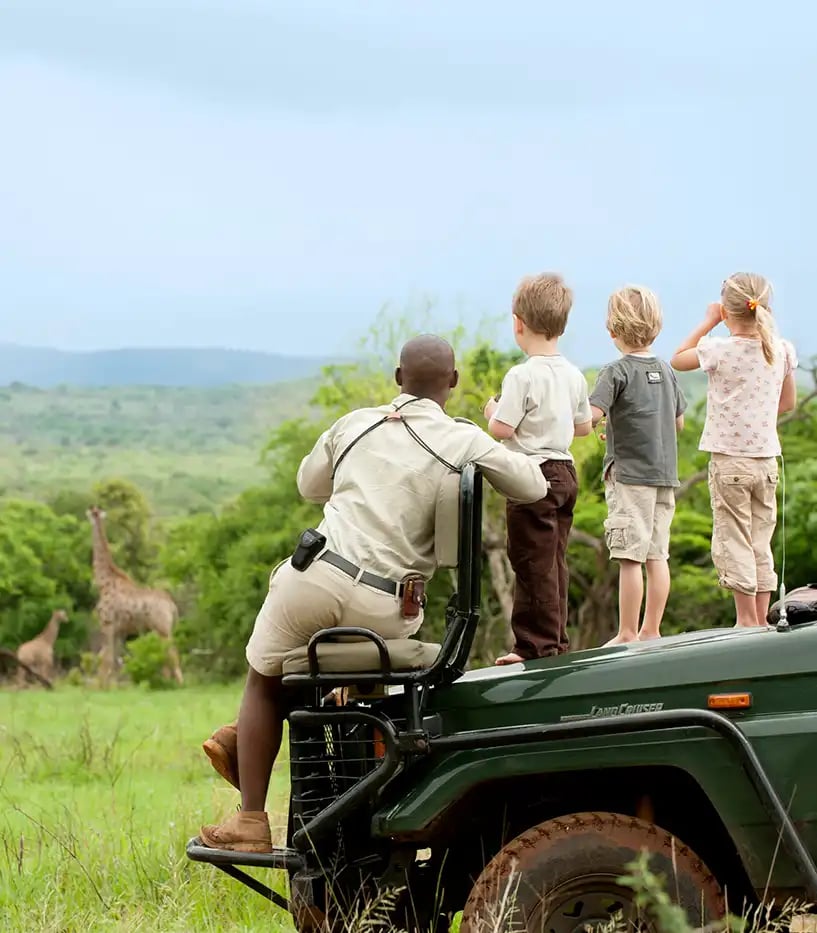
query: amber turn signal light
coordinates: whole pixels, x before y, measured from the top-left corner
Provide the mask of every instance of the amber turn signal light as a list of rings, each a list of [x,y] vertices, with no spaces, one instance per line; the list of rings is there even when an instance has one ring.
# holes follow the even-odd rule
[[[751,707],[752,703],[752,698],[750,693],[730,693],[728,694],[719,694],[709,695],[707,704],[709,709],[746,709]]]

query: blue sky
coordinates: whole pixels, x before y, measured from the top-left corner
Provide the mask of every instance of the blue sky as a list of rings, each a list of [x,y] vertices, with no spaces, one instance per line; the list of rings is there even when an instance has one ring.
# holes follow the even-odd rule
[[[661,295],[667,320],[659,348],[668,353],[733,270],[757,269],[775,282],[780,329],[805,353],[817,351],[813,327],[817,131],[813,117],[817,67],[813,46],[817,8],[790,2],[576,2],[558,5],[535,2],[242,0],[76,1],[8,0],[0,7],[0,285],[4,314],[0,340],[75,348],[172,345],[219,345],[297,353],[348,353],[384,303],[409,310],[431,296],[438,325],[507,313],[515,282],[526,272],[562,270],[577,293],[566,349],[583,364],[611,355],[603,324],[607,293],[627,281],[645,282]]]

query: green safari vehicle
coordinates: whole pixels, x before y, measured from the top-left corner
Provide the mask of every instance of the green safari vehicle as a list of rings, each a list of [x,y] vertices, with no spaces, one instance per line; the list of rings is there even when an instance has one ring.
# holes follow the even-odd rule
[[[668,877],[667,890],[698,927],[752,902],[795,898],[817,904],[817,623],[786,623],[755,630],[711,630],[464,673],[480,615],[482,476],[469,464],[460,476],[457,591],[450,600],[442,646],[412,640],[388,642],[368,630],[335,629],[318,632],[307,648],[287,658],[284,682],[293,695],[289,719],[291,790],[287,846],[264,856],[209,849],[192,839],[186,852],[191,859],[212,864],[291,913],[298,931],[339,930],[354,908],[392,891],[393,929],[443,931],[460,910],[462,933],[509,929],[570,933],[604,925],[617,913],[643,931],[653,929],[650,916],[640,916],[631,890],[619,882],[628,864],[645,849],[652,868]],[[246,869],[275,869],[288,873],[289,898],[285,898]],[[329,691],[349,687],[345,705],[327,702]]]

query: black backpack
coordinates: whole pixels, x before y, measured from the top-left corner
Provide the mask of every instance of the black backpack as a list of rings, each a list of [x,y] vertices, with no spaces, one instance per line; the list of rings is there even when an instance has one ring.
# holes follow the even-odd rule
[[[787,621],[792,625],[800,624],[817,620],[817,583],[811,583],[793,590],[785,595]],[[766,621],[771,625],[776,625],[780,619],[781,601],[779,600],[770,607]]]

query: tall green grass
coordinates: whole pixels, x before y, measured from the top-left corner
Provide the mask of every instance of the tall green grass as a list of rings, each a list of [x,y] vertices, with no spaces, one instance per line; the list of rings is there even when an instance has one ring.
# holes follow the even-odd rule
[[[239,795],[213,772],[199,746],[214,728],[234,718],[241,691],[240,684],[152,692],[132,687],[103,691],[60,685],[56,690],[0,690],[0,933],[90,933],[113,931],[132,933],[282,933],[294,930],[288,916],[210,866],[190,863],[184,855],[185,844],[203,822],[219,821],[236,807]],[[641,858],[626,881],[662,933],[696,933],[669,898],[673,880],[656,878]],[[809,933],[817,928],[808,906],[789,903],[779,912],[765,905],[741,917],[730,917],[708,929],[708,933]],[[268,804],[275,842],[284,842],[289,767],[283,754],[274,772]],[[386,916],[394,898],[387,891],[344,924],[351,933],[380,933],[392,927]],[[514,877],[496,917],[486,918],[485,933],[508,933],[520,929],[514,918]],[[259,876],[285,893],[284,877],[261,872]],[[626,933],[626,925],[614,919],[603,933]]]
[[[203,822],[219,821],[235,808],[239,796],[210,767],[199,745],[216,727],[235,718],[241,686],[219,686],[160,692],[126,688],[105,692],[62,686],[53,691],[0,691],[0,929],[5,933],[73,933],[77,931],[169,931],[263,931],[270,933],[293,930],[288,916],[210,866],[190,863],[184,855],[185,844]],[[288,781],[287,762],[281,761],[275,768],[269,802],[274,838],[283,839]],[[284,878],[268,875],[281,888]]]

